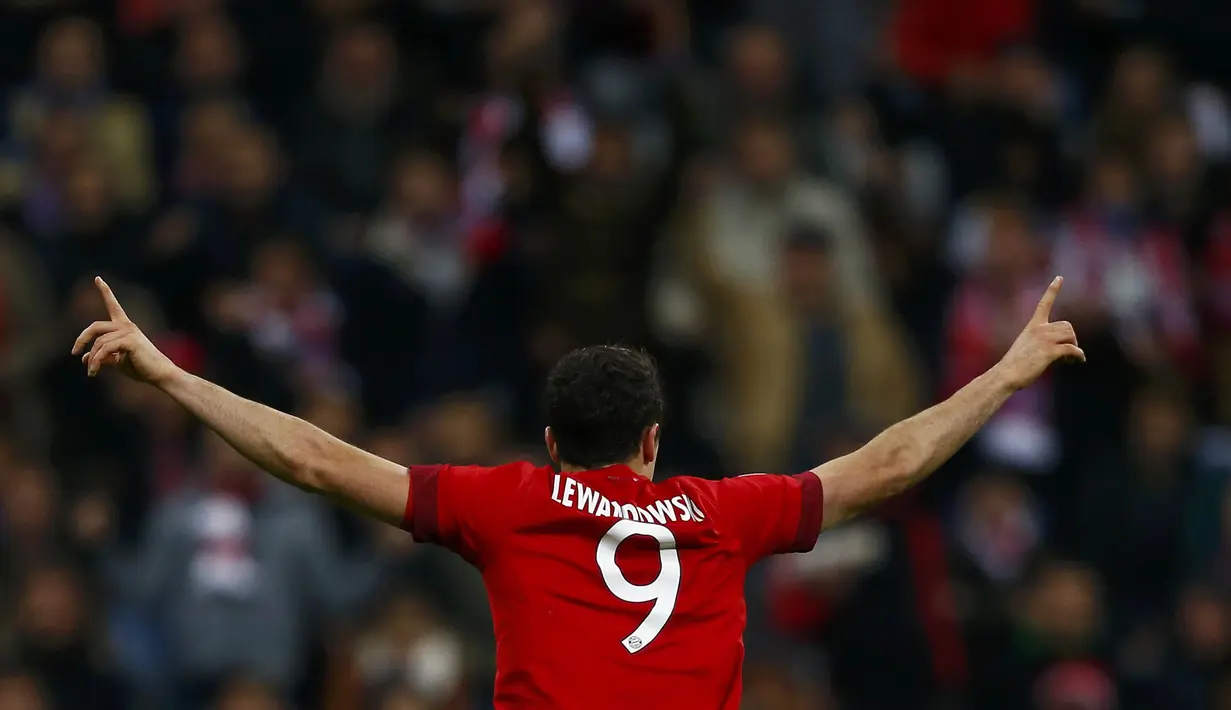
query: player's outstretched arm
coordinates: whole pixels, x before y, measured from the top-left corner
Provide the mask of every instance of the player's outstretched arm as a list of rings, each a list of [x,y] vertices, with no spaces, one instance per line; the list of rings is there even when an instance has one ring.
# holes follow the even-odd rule
[[[100,277],[95,281],[108,310],[108,320],[91,323],[74,343],[72,354],[80,354],[91,378],[105,366],[115,367],[127,376],[153,385],[164,391],[251,461],[275,476],[295,486],[327,496],[351,508],[393,524],[401,524],[408,500],[409,488],[404,467],[350,445],[300,419],[246,399],[178,368],[130,321],[107,284]]]
[[[1078,347],[1075,332],[1069,322],[1050,322],[1051,309],[1063,281],[1057,276],[1045,292],[1031,320],[999,363],[944,401],[887,429],[859,450],[813,469],[822,482],[824,493],[823,521],[826,527],[839,523],[875,504],[899,493],[919,482],[955,454],[989,419],[1013,393],[1033,383],[1055,361],[1065,359],[1085,361],[1084,352]]]

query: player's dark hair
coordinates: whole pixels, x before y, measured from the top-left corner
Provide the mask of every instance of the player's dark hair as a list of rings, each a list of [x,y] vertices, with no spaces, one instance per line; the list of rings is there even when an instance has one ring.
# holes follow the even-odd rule
[[[559,459],[573,466],[594,469],[626,461],[637,454],[645,428],[661,421],[665,406],[659,374],[654,360],[644,351],[622,346],[604,345],[577,349],[562,357],[548,376],[546,390],[547,419],[556,441]]]

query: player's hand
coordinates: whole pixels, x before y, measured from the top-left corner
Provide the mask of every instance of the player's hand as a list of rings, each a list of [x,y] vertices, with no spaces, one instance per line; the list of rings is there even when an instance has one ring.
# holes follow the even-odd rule
[[[1038,379],[1051,364],[1059,360],[1085,362],[1085,354],[1079,346],[1073,326],[1067,321],[1050,322],[1052,307],[1063,283],[1062,277],[1056,277],[1047,289],[1025,329],[1021,332],[997,366],[1009,385],[1016,391],[1028,386]]]
[[[158,385],[171,377],[179,370],[145,335],[127,316],[109,286],[100,278],[96,277],[95,283],[107,308],[108,320],[94,322],[83,331],[74,344],[72,354],[81,356],[82,363],[86,365],[88,376],[93,377],[105,366],[112,366],[133,379]]]

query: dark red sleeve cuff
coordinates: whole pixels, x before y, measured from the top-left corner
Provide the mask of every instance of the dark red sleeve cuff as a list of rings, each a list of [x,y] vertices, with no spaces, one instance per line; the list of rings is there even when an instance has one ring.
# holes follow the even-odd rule
[[[807,472],[793,476],[801,485],[801,508],[799,520],[795,536],[790,549],[791,552],[807,552],[814,548],[822,528],[823,508],[823,487],[819,478],[815,473]]]
[[[402,525],[403,529],[410,531],[415,541],[420,542],[435,543],[439,541],[438,486],[438,476],[442,466],[411,466],[408,470],[410,488]]]

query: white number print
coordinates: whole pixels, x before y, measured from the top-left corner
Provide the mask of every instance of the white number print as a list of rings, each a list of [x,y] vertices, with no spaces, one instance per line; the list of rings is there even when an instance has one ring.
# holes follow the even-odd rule
[[[597,550],[597,562],[606,586],[617,598],[630,603],[655,602],[650,613],[632,633],[622,640],[622,644],[630,654],[640,651],[653,641],[662,630],[673,612],[679,590],[681,571],[675,537],[666,526],[629,520],[619,520],[607,531],[599,542]],[[620,545],[635,534],[657,539],[661,566],[659,575],[652,581],[644,585],[635,585],[626,578],[616,563],[616,553]]]

